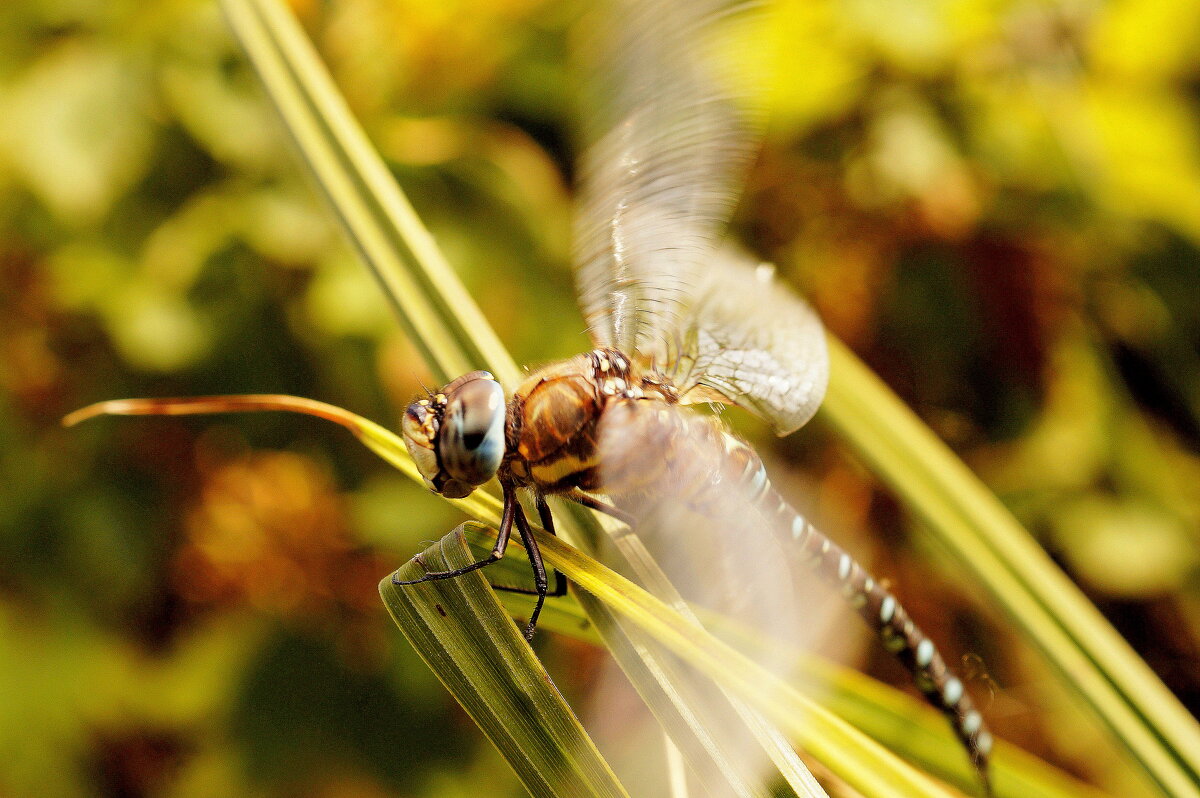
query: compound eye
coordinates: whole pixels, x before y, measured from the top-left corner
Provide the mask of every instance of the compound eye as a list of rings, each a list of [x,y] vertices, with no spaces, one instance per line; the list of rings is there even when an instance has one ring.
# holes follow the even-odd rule
[[[472,380],[457,387],[447,398],[447,405],[438,440],[438,454],[443,470],[455,480],[477,486],[492,478],[500,467],[505,449],[504,426],[506,411],[502,386],[489,376]]]

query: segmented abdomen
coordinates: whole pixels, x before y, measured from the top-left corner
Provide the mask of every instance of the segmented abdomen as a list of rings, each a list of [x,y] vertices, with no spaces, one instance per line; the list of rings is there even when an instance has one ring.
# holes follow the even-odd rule
[[[965,690],[962,682],[948,667],[933,643],[919,628],[893,594],[881,585],[848,553],[817,529],[785,501],[771,485],[761,460],[747,445],[726,434],[726,448],[734,462],[740,463],[740,478],[746,490],[752,490],[763,515],[778,534],[786,536],[799,559],[839,592],[878,634],[885,648],[894,653],[912,675],[916,685],[930,703],[947,715],[989,794],[988,760],[993,741],[980,713]]]
[[[960,679],[952,673],[930,639],[917,626],[896,598],[847,553],[796,512],[773,488],[761,459],[751,448],[728,433],[716,420],[660,402],[621,398],[607,406],[602,424],[601,468],[606,468],[604,490],[636,519],[652,517],[657,506],[681,502],[692,511],[733,527],[759,521],[735,516],[745,502],[731,501],[731,497],[747,497],[785,549],[837,590],[879,635],[885,647],[899,658],[929,702],[947,715],[989,794],[988,760],[993,740]]]

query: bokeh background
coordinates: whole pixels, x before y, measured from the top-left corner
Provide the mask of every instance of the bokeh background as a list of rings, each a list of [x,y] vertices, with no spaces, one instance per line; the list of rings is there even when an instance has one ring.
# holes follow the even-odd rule
[[[115,397],[281,391],[321,399],[389,424],[428,375],[302,172],[211,1],[9,0],[0,5],[0,796],[520,796],[514,777],[390,624],[375,591],[378,579],[461,520],[449,507],[377,461],[340,430],[302,417],[102,420],[64,431],[59,417],[85,403]],[[1194,0],[949,0],[797,0],[781,5],[773,124],[734,227],[813,301],[826,319],[998,493],[1193,712],[1200,703],[1200,137],[1200,5]],[[568,268],[570,183],[578,109],[566,59],[581,3],[552,0],[298,0],[292,3],[373,141],[519,362],[537,364],[587,347]],[[778,442],[736,412],[732,420],[770,454],[779,483],[894,586],[951,660],[961,663],[997,731],[1069,771],[1126,796],[1144,789],[1086,716],[842,448],[819,427]],[[565,691],[582,701],[602,654],[544,633],[537,644]],[[866,645],[862,667],[900,685],[906,677],[886,654]]]

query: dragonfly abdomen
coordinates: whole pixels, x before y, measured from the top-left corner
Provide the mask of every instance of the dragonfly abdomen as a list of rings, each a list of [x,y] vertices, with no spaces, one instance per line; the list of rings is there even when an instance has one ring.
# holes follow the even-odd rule
[[[739,461],[745,489],[756,497],[762,514],[799,560],[837,590],[878,634],[884,646],[896,655],[910,672],[917,687],[931,704],[946,714],[989,793],[988,760],[993,741],[980,713],[967,693],[962,682],[949,668],[933,643],[916,624],[894,595],[877,581],[852,556],[817,529],[782,498],[770,483],[760,458],[747,446],[727,434],[726,451]]]
[[[915,683],[931,704],[946,714],[986,787],[992,738],[961,680],[953,674],[931,640],[919,628],[894,595],[868,573],[853,557],[797,513],[774,489],[761,459],[749,446],[732,435],[714,418],[680,411],[663,402],[625,399],[613,402],[606,408],[601,438],[605,443],[601,461],[609,466],[603,487],[618,507],[643,520],[680,506],[730,529],[757,521],[744,516],[744,511],[753,507],[774,533],[783,550],[839,591],[911,673]]]

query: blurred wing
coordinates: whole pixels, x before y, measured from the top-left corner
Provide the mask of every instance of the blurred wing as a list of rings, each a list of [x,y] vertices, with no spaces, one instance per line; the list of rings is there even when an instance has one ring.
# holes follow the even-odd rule
[[[702,619],[711,632],[728,641],[770,671],[787,680],[795,663],[795,651],[809,651],[816,636],[826,632],[837,608],[826,595],[812,590],[815,580],[794,578],[793,561],[758,509],[752,487],[765,485],[745,473],[748,468],[757,472],[762,463],[741,444],[728,437],[714,418],[648,399],[610,403],[601,420],[598,449],[602,483],[611,501],[632,519],[629,533],[613,535],[615,551],[604,557],[610,566],[634,579],[669,603],[681,596]],[[720,691],[715,688],[704,704],[722,720],[711,726],[720,748],[746,780],[764,778],[772,766],[760,741],[730,707]]]
[[[581,303],[595,343],[631,353],[653,345],[691,303],[691,293],[734,205],[742,175],[757,145],[762,104],[751,101],[744,48],[736,47],[735,36],[750,33],[758,4],[725,0],[610,0],[604,12],[586,32],[591,50],[582,54],[588,67],[585,84],[587,149],[580,163],[580,194],[574,233],[574,254]]]
[[[635,521],[631,528],[686,600],[734,617],[772,635],[804,635],[810,630],[807,604],[795,601],[801,586],[792,576],[792,541],[778,536],[757,505],[768,483],[761,460],[745,445],[727,433],[716,418],[659,401],[631,399],[610,403],[601,419],[598,448],[602,489],[616,506]]]
[[[774,267],[754,261],[746,254],[727,246],[715,254],[694,288],[695,298],[687,313],[672,320],[675,324],[658,350],[648,353],[653,363],[663,364],[682,394],[684,404],[708,401],[729,402],[742,406],[768,421],[779,435],[786,435],[806,423],[815,413],[825,393],[829,375],[829,360],[823,324],[813,309],[790,288],[774,279]]]

